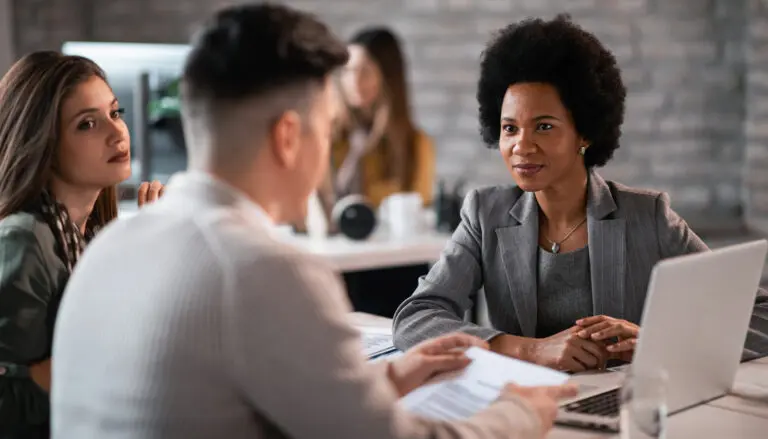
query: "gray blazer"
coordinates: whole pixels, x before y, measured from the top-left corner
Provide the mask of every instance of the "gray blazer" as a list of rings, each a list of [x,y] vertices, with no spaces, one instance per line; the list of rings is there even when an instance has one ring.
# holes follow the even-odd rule
[[[462,209],[462,221],[437,263],[420,282],[414,294],[399,307],[394,318],[395,343],[399,349],[406,349],[421,341],[447,332],[462,331],[487,339],[503,333],[535,338],[537,323],[537,283],[538,205],[533,193],[527,193],[512,185],[480,189],[468,193]],[[662,193],[626,187],[617,183],[604,180],[593,171],[589,177],[587,203],[588,246],[594,315],[607,315],[639,324],[651,271],[656,263],[665,258],[708,250],[707,246],[670,207],[668,197]],[[476,293],[482,287],[485,291],[492,328],[484,328],[464,321],[462,317],[471,306]],[[759,300],[766,300],[765,294],[761,290]]]

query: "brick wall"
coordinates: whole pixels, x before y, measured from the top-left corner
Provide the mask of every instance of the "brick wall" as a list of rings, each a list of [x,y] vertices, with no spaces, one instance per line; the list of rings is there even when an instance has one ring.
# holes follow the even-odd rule
[[[768,234],[768,4],[764,1],[750,1],[748,6],[749,22],[746,28],[745,60],[748,74],[746,76],[746,100],[744,186],[745,218],[748,227]]]
[[[675,207],[697,225],[740,224],[744,207],[751,224],[768,226],[768,178],[759,174],[762,162],[768,163],[768,101],[759,102],[760,91],[768,89],[768,20],[763,2],[755,0],[511,0],[298,0],[285,3],[317,13],[344,37],[365,24],[388,24],[398,31],[406,43],[415,111],[419,124],[438,141],[438,176],[454,179],[465,175],[474,186],[509,181],[509,176],[495,152],[482,148],[477,132],[475,90],[479,54],[491,31],[526,16],[549,16],[566,11],[611,48],[620,61],[629,90],[628,108],[622,147],[602,174],[628,184],[669,190]],[[18,53],[44,48],[57,48],[66,39],[91,39],[105,41],[184,42],[193,23],[227,1],[221,0],[115,0],[94,5],[96,0],[15,0],[16,41]]]
[[[12,18],[11,4],[10,0],[0,0],[0,75],[8,69],[13,61],[14,48],[12,30],[11,26]]]

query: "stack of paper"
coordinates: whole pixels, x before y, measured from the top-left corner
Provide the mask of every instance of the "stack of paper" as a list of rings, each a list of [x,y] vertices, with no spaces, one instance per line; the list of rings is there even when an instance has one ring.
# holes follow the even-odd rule
[[[363,345],[363,353],[367,359],[374,359],[397,351],[393,344],[393,339],[391,329],[387,328],[369,327],[360,327],[361,337]]]
[[[441,420],[451,420],[467,418],[481,411],[495,401],[506,384],[514,383],[520,386],[547,386],[564,384],[570,377],[566,374],[547,368],[500,355],[483,349],[472,347],[465,352],[473,361],[467,368],[460,372],[440,377],[434,381],[413,391],[400,400],[402,405],[410,411],[423,417]]]

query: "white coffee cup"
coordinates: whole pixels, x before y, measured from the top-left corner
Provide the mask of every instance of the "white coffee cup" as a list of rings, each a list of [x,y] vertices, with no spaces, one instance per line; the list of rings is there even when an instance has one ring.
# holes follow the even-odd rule
[[[415,236],[423,231],[423,224],[422,211],[423,201],[420,193],[411,192],[406,193],[397,193],[388,197],[383,204],[384,209],[391,236],[401,238]]]

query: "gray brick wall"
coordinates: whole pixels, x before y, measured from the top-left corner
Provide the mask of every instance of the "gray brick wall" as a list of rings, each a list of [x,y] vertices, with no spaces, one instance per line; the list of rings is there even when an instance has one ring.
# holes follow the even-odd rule
[[[696,224],[708,225],[740,223],[745,206],[751,224],[768,225],[768,178],[759,173],[763,163],[768,163],[768,103],[760,102],[761,91],[768,90],[768,23],[763,2],[754,0],[297,0],[285,3],[317,13],[344,37],[365,24],[388,24],[398,31],[405,41],[411,69],[409,74],[416,116],[420,125],[436,139],[438,148],[438,175],[445,178],[467,177],[473,185],[496,184],[510,179],[496,152],[483,149],[478,136],[474,95],[479,53],[491,32],[505,24],[529,16],[550,17],[559,12],[568,12],[587,29],[596,33],[617,55],[630,91],[622,147],[602,174],[629,184],[670,191],[674,206]],[[57,48],[66,39],[153,42],[185,42],[192,24],[227,0],[114,0],[83,10],[82,4],[96,4],[95,0],[15,0],[16,42],[19,53],[42,48]]]
[[[748,4],[749,21],[746,27],[745,50],[745,59],[747,70],[746,81],[746,101],[745,136],[744,189],[745,219],[748,227],[768,234],[768,63],[768,2],[752,0]]]
[[[14,48],[12,30],[11,31],[12,15],[11,4],[10,0],[0,0],[0,75],[8,69],[14,60]]]

